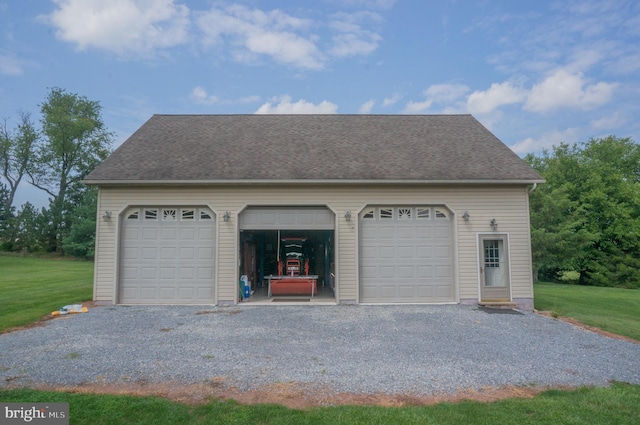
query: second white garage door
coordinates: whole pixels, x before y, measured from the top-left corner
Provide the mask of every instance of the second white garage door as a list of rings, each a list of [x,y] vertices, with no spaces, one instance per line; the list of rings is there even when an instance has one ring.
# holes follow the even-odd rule
[[[214,304],[214,241],[215,227],[214,215],[208,208],[186,207],[142,207],[129,209],[123,217],[122,234],[121,269],[119,287],[119,302],[124,304]]]
[[[452,224],[451,213],[444,207],[383,206],[365,208],[360,216],[360,303],[434,303],[455,301],[453,262]]]

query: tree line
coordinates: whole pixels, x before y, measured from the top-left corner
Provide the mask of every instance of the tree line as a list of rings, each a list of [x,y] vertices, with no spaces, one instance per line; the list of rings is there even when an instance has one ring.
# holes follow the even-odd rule
[[[524,158],[546,181],[529,194],[533,264],[535,278],[591,285],[640,288],[640,146],[630,139],[611,136],[571,145],[561,144],[539,154],[529,154]],[[83,178],[110,153],[113,136],[104,126],[99,103],[58,88],[52,88],[40,108],[39,129],[28,113],[18,113],[18,125],[10,129],[6,118],[0,131],[0,251],[55,252],[90,258],[94,256],[97,196],[97,190],[82,184]],[[16,191],[21,183],[29,183],[49,196],[49,206],[39,210],[28,202],[17,209],[14,203]]]
[[[524,159],[546,179],[546,183],[540,185],[530,195],[530,209],[532,250],[534,269],[540,279],[565,281],[588,285],[640,288],[640,146],[630,139],[611,136],[571,145],[561,144],[539,155],[530,154]]]
[[[82,183],[83,178],[110,153],[113,136],[105,127],[101,115],[101,107],[99,103],[59,88],[52,88],[40,108],[39,128],[28,112],[18,112],[18,124],[12,128],[6,118],[0,126],[0,170],[2,178],[0,182],[0,249],[7,251],[38,252],[54,252],[88,258],[92,258],[94,253],[97,192]],[[48,207],[38,209],[28,202],[17,209],[14,200],[19,186],[26,183],[32,185],[45,193],[49,202]]]

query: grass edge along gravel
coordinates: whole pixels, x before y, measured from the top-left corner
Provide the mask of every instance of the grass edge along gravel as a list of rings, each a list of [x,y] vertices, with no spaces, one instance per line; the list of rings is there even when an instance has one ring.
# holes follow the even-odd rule
[[[263,424],[445,424],[455,423],[476,424],[604,424],[640,424],[640,386],[614,382],[610,387],[584,387],[573,390],[548,390],[528,399],[514,398],[492,402],[464,401],[423,406],[383,407],[377,406],[349,406],[317,407],[300,410],[270,404],[245,405],[232,401],[212,400],[202,405],[189,405],[157,397],[87,394],[42,391],[27,389],[0,390],[0,402],[65,402],[70,404],[70,423],[117,424],[199,424],[203,423],[232,424],[258,423]]]
[[[540,311],[550,311],[553,317],[568,317],[576,320],[583,324],[591,326],[640,341],[640,290],[634,289],[610,288],[541,282],[534,284],[534,298],[535,308]]]

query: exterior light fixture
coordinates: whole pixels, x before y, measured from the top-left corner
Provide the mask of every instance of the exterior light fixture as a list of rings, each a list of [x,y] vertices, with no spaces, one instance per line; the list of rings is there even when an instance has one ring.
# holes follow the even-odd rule
[[[223,215],[223,219],[225,222],[229,222],[230,220],[230,213],[229,211],[225,211]]]
[[[498,224],[495,218],[493,218],[492,220],[491,218],[490,225],[491,227],[494,231],[497,230],[498,226]]]
[[[465,220],[463,221],[469,221],[470,216],[468,212],[469,211],[464,211],[463,216],[462,214],[462,218]]]
[[[102,217],[104,221],[110,221],[112,216],[112,212],[110,210],[106,210],[103,215]]]
[[[344,216],[346,221],[351,221],[352,215],[350,209],[348,212],[347,210]]]

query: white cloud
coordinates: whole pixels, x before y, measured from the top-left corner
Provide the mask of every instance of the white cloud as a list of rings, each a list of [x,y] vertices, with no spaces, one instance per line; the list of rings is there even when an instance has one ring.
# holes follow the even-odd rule
[[[437,84],[431,86],[424,92],[427,97],[431,99],[436,103],[450,103],[458,100],[466,94],[470,89],[466,85],[458,84]]]
[[[292,98],[287,95],[277,97],[259,107],[259,109],[254,113],[259,114],[336,114],[338,109],[337,105],[325,100],[316,105],[303,99],[297,101],[292,103]]]
[[[222,99],[217,96],[208,94],[204,88],[200,86],[196,86],[192,91],[189,96],[189,97],[194,103],[202,105],[227,104],[244,104],[255,103],[260,101],[260,96],[255,95],[242,97],[237,99]]]
[[[360,7],[371,9],[375,9],[384,10],[392,8],[393,6],[398,0],[330,0],[332,1],[341,5],[341,6]]]
[[[373,107],[375,104],[375,100],[371,99],[360,106],[358,113],[363,114],[370,114]]]
[[[57,8],[49,15],[40,18],[57,28],[56,36],[65,41],[75,44],[79,50],[97,48],[114,52],[122,56],[129,56],[133,54],[151,54],[155,49],[175,46],[186,42],[188,38],[189,10],[185,5],[175,5],[173,0],[54,0]]]
[[[218,103],[220,101],[218,97],[214,95],[208,95],[205,89],[200,86],[196,86],[192,91],[190,95],[191,100],[198,104],[205,105],[210,105]]]
[[[0,54],[0,74],[8,75],[13,76],[18,76],[23,74],[24,70],[24,62],[17,58],[13,56],[9,55]]]
[[[612,46],[608,45],[605,43],[600,43],[603,45],[597,46],[591,46],[583,48],[579,48],[571,54],[572,61],[563,68],[569,72],[574,73],[582,72],[599,63],[604,56],[603,51],[612,49]]]
[[[524,108],[535,112],[546,112],[561,108],[569,108],[588,109],[606,103],[611,99],[613,92],[617,85],[613,83],[600,82],[595,84],[588,85],[582,73],[577,73],[573,74],[563,69],[559,69],[541,82],[533,86],[525,103]]]
[[[406,105],[402,113],[411,114],[418,114],[426,112],[431,106],[433,102],[430,99],[420,102],[409,101]]]
[[[544,149],[549,149],[562,143],[573,144],[579,141],[578,129],[574,128],[569,128],[565,130],[557,130],[545,133],[539,139],[527,138],[509,147],[517,154],[522,155],[528,153],[541,151]]]
[[[402,97],[401,95],[396,93],[392,97],[386,98],[383,101],[383,106],[385,107],[393,105],[399,101]]]
[[[616,56],[612,62],[607,67],[607,71],[616,74],[622,75],[636,73],[640,68],[640,49],[637,45],[629,48],[619,49],[615,51]]]
[[[205,46],[219,43],[225,38],[229,37],[233,56],[237,59],[249,60],[265,55],[270,57],[278,62],[303,68],[314,69],[319,69],[323,67],[324,58],[316,46],[312,36],[304,37],[293,32],[307,29],[313,25],[310,21],[294,17],[277,10],[266,12],[256,9],[252,10],[240,5],[219,9],[214,7],[210,10],[201,14],[197,21],[199,27],[205,36],[204,40]]]
[[[411,114],[418,113],[423,113],[430,109],[434,104],[441,105],[448,109],[455,107],[456,111],[460,109],[460,103],[462,99],[470,89],[466,85],[458,84],[437,84],[431,86],[424,91],[425,100],[419,102],[409,101],[402,112]]]
[[[292,33],[280,32],[257,32],[246,35],[245,45],[252,53],[265,54],[271,56],[278,62],[297,65],[306,68],[317,69],[322,67],[322,63],[319,59],[319,52],[313,43]]]
[[[501,106],[510,104],[519,103],[525,100],[527,92],[523,89],[515,86],[508,82],[498,84],[494,83],[487,91],[475,91],[468,96],[467,101],[467,108],[470,113],[475,114],[487,114],[492,112]]]
[[[600,82],[595,84],[588,84],[582,73],[573,74],[564,69],[559,69],[539,83],[528,89],[508,81],[500,83],[494,83],[486,90],[476,90],[469,94],[470,88],[462,84],[434,84],[424,91],[425,100],[408,102],[404,109],[404,113],[421,113],[437,107],[440,112],[451,113],[468,113],[484,116],[485,120],[494,121],[502,117],[499,108],[506,105],[523,104],[525,110],[537,112],[545,112],[556,109],[569,108],[589,109],[610,101],[617,84],[613,83]]]
[[[595,129],[602,130],[615,129],[625,124],[626,124],[627,120],[624,114],[619,111],[616,111],[611,114],[592,121],[590,126]]]
[[[238,103],[242,104],[253,103],[259,102],[261,99],[261,97],[257,95],[253,95],[249,96],[242,97],[233,102],[234,103]]]
[[[363,28],[362,24],[372,21],[377,22],[381,21],[380,17],[377,13],[369,12],[350,13],[340,13],[333,15],[329,26],[335,31],[339,33],[332,38],[333,43],[333,47],[329,50],[329,54],[335,57],[343,57],[369,54],[376,50],[382,38],[379,34]]]
[[[375,27],[383,22],[381,13],[393,6],[395,0],[365,1],[354,3],[358,11],[340,12],[324,16],[312,9],[295,8],[309,14],[314,13],[322,18],[315,20],[294,16],[278,9],[265,10],[240,4],[213,2],[209,9],[189,10],[192,3],[178,0],[53,0],[55,7],[52,13],[38,17],[41,21],[53,26],[57,37],[76,46],[77,50],[100,49],[116,53],[120,57],[129,59],[153,57],[157,51],[189,43],[193,47],[197,41],[206,48],[213,46],[219,47],[233,60],[252,63],[268,58],[282,64],[305,69],[319,70],[325,67],[329,59],[372,54],[383,39]],[[340,10],[346,6],[339,3]]]
[[[366,55],[371,53],[377,49],[379,41],[383,38],[374,33],[356,34],[350,33],[352,34],[341,34],[333,37],[334,46],[329,50],[329,54],[335,57],[343,57],[359,55]]]

